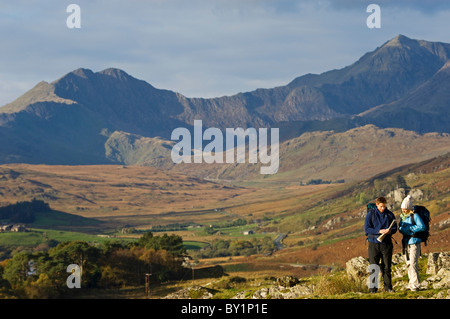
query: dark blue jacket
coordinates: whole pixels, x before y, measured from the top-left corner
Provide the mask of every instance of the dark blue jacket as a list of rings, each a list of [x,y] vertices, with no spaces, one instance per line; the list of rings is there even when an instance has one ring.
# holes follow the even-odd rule
[[[365,231],[368,236],[368,241],[371,242],[378,243],[377,238],[380,234],[380,229],[387,229],[395,218],[394,214],[386,208],[382,214],[376,207],[368,212],[365,221]],[[390,235],[391,235],[397,232],[397,223],[394,223],[393,228],[392,226]]]

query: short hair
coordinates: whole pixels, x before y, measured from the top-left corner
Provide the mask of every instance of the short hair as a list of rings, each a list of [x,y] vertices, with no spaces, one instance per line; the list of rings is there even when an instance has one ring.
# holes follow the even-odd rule
[[[383,203],[385,203],[386,205],[387,201],[386,198],[381,196],[376,199],[376,204]]]

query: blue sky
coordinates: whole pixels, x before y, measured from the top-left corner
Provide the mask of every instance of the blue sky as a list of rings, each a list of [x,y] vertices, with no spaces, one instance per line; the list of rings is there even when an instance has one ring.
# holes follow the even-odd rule
[[[299,1],[277,0],[91,0],[49,1],[18,0],[0,2],[0,106],[9,103],[42,80],[50,82],[77,68],[88,68],[95,72],[111,67],[121,68],[134,77],[144,80],[158,88],[172,90],[190,97],[215,97],[283,85],[306,73],[318,73],[347,66],[398,34],[402,34],[415,39],[450,42],[450,5],[449,1],[381,0],[313,0]],[[69,29],[66,24],[67,6],[73,2],[81,7],[81,29]],[[373,2],[381,7],[381,29],[368,29],[366,7]]]

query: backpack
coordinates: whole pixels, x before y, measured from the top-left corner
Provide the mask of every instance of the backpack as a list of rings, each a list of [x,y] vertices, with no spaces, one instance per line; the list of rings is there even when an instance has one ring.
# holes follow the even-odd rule
[[[376,204],[374,203],[368,203],[367,206],[367,213],[371,210],[376,208]]]
[[[376,208],[376,204],[374,203],[368,203],[367,205],[367,209],[366,211],[368,215],[370,211]],[[371,215],[372,219],[371,217],[372,221],[372,225],[374,222],[374,218],[373,214]],[[368,237],[368,235],[366,232],[366,236]],[[366,240],[368,239],[367,237]]]
[[[413,234],[412,237],[420,238],[422,242],[426,245],[427,245],[427,241],[430,234],[429,229],[429,225],[431,220],[429,211],[426,207],[418,205],[414,206],[414,213],[418,214],[425,226],[427,230],[419,232]],[[413,225],[415,225],[414,216],[414,214],[411,216],[411,221]]]

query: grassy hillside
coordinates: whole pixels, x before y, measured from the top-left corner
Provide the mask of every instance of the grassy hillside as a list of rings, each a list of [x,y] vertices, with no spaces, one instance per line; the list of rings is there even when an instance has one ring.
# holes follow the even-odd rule
[[[278,231],[288,233],[288,237],[284,241],[287,249],[277,252],[277,262],[289,264],[324,265],[342,267],[346,261],[355,256],[367,256],[367,248],[363,229],[366,203],[378,196],[383,195],[388,197],[388,203],[395,215],[399,217],[401,200],[395,200],[393,195],[397,192],[401,193],[404,189],[408,192],[422,193],[414,200],[415,204],[426,205],[429,209],[432,217],[430,242],[423,249],[423,253],[450,249],[450,229],[449,225],[450,205],[450,154],[438,158],[416,164],[409,165],[383,173],[365,181],[333,187],[332,192],[319,194],[316,199],[316,203],[285,216],[277,225]],[[394,245],[394,252],[401,252],[401,235],[397,233],[394,237],[398,244]]]

